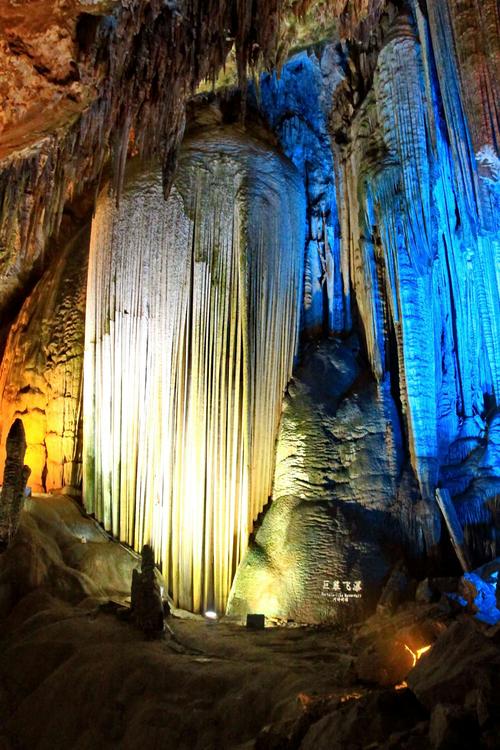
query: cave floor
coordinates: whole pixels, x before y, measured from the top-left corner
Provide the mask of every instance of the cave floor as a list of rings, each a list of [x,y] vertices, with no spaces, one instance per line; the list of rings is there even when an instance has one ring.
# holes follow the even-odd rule
[[[102,603],[109,599],[123,603],[128,596],[132,569],[138,565],[137,557],[108,538],[93,520],[82,515],[75,502],[65,496],[41,496],[28,499],[14,544],[2,557],[0,573],[0,603],[4,616],[0,623],[0,646],[2,653],[0,668],[0,748],[76,749],[93,748],[227,748],[246,746],[266,724],[298,719],[310,697],[322,693],[339,698],[350,690],[352,659],[338,630],[300,627],[275,627],[253,632],[232,621],[211,622],[195,616],[170,616],[164,640],[147,641],[131,623],[122,621]]]
[[[347,692],[349,657],[340,651],[341,644],[332,645],[332,633],[294,629],[272,629],[250,632],[240,626],[173,619],[169,621],[176,640],[145,642],[138,630],[108,614],[51,602],[37,592],[22,602],[6,623],[1,673],[7,736],[13,739],[15,748],[136,748],[225,748],[245,746],[266,724],[299,718],[304,700],[317,693],[341,696]]]
[[[72,750],[109,749],[250,750],[373,750],[377,748],[416,750],[439,746],[428,742],[431,706],[449,694],[447,680],[449,657],[469,638],[472,645],[454,679],[461,695],[470,695],[470,674],[500,674],[500,653],[495,638],[486,638],[474,622],[440,604],[410,602],[396,613],[378,615],[366,623],[345,628],[285,626],[252,631],[231,620],[210,621],[182,613],[169,618],[164,639],[148,641],[132,623],[117,616],[124,609],[110,602],[125,602],[137,557],[111,539],[66,496],[40,496],[27,501],[15,540],[0,559],[0,750]],[[406,688],[395,690],[395,682],[416,672],[403,645],[395,649],[394,635],[403,631],[429,635],[436,642],[430,653],[439,656],[438,644],[444,639],[440,660],[416,682],[415,693]],[[470,652],[475,660],[475,673],[466,658]],[[495,747],[491,743],[468,746]],[[380,648],[371,647],[378,640]]]

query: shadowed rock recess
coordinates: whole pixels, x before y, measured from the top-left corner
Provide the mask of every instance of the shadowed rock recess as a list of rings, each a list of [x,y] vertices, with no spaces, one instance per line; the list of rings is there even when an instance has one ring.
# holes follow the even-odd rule
[[[0,0],[0,750],[164,750],[496,750],[500,745],[500,9],[494,0]]]

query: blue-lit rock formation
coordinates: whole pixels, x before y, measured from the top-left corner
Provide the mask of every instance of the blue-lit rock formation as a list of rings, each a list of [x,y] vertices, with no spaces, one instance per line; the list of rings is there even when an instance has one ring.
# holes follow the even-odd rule
[[[330,210],[329,227],[337,227],[335,212],[339,206],[340,244],[334,239],[330,243],[335,289],[340,290],[330,303],[330,329],[342,330],[342,303],[341,290],[353,286],[373,373],[381,380],[390,372],[394,387],[398,388],[408,433],[412,462],[425,497],[431,499],[439,477],[439,468],[449,458],[464,458],[484,431],[500,388],[499,250],[499,161],[492,144],[486,141],[475,154],[460,90],[459,70],[453,54],[451,21],[443,17],[446,4],[429,4],[430,18],[424,18],[416,2],[412,11],[397,15],[388,29],[374,70],[372,87],[354,113],[345,144],[335,144],[337,201],[332,198],[334,168],[329,153],[324,106],[326,88],[338,105],[335,90],[345,78],[340,54],[327,47],[320,60],[304,53],[290,60],[279,78],[265,77],[262,82],[262,105],[286,152],[302,167],[310,198],[310,220]],[[349,258],[339,271],[339,257]],[[320,247],[315,253],[319,258],[326,251]],[[313,255],[308,251],[309,268]]]
[[[400,14],[389,30],[375,69],[373,87],[354,118],[351,131],[352,140],[341,152],[342,236],[349,246],[353,282],[373,372],[381,379],[390,368],[390,341],[397,342],[398,371],[390,374],[397,380],[408,433],[411,457],[424,498],[431,504],[441,465],[447,461],[451,449],[455,461],[461,445],[463,459],[487,426],[486,422],[499,393],[500,333],[499,304],[499,239],[494,217],[498,207],[498,187],[491,169],[486,178],[478,175],[485,156],[474,157],[460,98],[454,94],[456,70],[451,52],[447,52],[447,75],[441,64],[437,77],[435,48],[441,54],[439,32],[431,34],[426,20],[415,5],[415,16]]]
[[[296,56],[285,65],[279,76],[275,73],[263,75],[260,82],[260,106],[286,154],[297,167],[303,178],[308,200],[307,235],[305,271],[304,310],[304,328],[309,335],[324,332],[342,332],[350,328],[349,276],[347,268],[342,266],[333,156],[327,125],[332,92],[343,76],[334,47],[329,46],[319,60],[316,55],[304,52]]]
[[[463,14],[446,2],[421,4],[415,1],[400,11],[393,6],[382,19],[378,50],[369,44],[329,46],[293,57],[278,75],[262,76],[259,105],[282,146],[303,176],[309,202],[303,327],[305,331],[346,332],[359,321],[371,369],[382,390],[393,395],[422,500],[413,507],[428,552],[434,549],[444,533],[434,495],[437,486],[449,489],[473,559],[479,562],[496,555],[498,531],[496,520],[500,482],[498,394],[500,390],[500,270],[498,118],[494,95],[496,85],[490,56],[478,54],[481,82],[469,91],[463,87],[474,78],[463,52]],[[285,558],[290,538],[296,542],[301,491],[295,486],[285,501],[280,498],[281,467],[278,450],[274,500],[234,589],[233,609],[245,611],[242,580],[255,568],[267,567],[264,590],[273,590],[275,614],[286,599],[277,582],[280,554]],[[336,470],[335,448],[331,444],[320,460],[322,439],[298,432],[289,470],[299,478],[314,475],[316,465],[325,467],[323,478]],[[293,614],[317,607],[313,583],[294,585],[291,575]],[[345,574],[347,553],[337,539],[329,552],[320,545],[322,561],[341,576]],[[283,548],[269,543],[278,520],[285,528]],[[374,497],[383,504],[384,491],[368,480]],[[323,490],[332,502],[337,496],[338,484]],[[483,20],[493,24],[492,8],[487,2]],[[392,442],[380,449],[388,461]],[[351,486],[365,486],[359,477],[352,478]],[[285,410],[282,430],[287,428],[290,412]],[[322,563],[315,559],[312,569],[322,570]],[[325,428],[323,416],[315,419]]]

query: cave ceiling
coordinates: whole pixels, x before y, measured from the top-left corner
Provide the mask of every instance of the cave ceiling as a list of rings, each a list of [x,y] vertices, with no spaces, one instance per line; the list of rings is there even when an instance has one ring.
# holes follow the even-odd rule
[[[157,157],[163,162],[165,187],[169,186],[185,120],[185,103],[202,81],[244,82],[247,71],[282,65],[291,51],[336,38],[342,41],[346,75],[332,108],[332,131],[341,139],[349,139],[350,120],[371,86],[375,65],[388,28],[405,3],[392,0],[358,0],[351,2],[328,0],[261,0],[252,3],[229,0],[222,2],[135,0],[131,2],[79,0],[52,1],[4,0],[0,6],[0,99],[0,193],[2,200],[0,309],[5,309],[42,258],[47,239],[59,229],[63,209],[78,195],[94,186],[109,163],[119,186],[127,151]],[[491,116],[499,99],[498,8],[494,0],[461,3],[409,2],[428,18],[430,33],[436,42],[445,23],[454,36],[435,45],[435,64],[443,75],[448,62],[438,59],[448,43],[456,47],[465,110],[475,151],[483,153],[482,170],[493,170],[490,151],[499,143],[498,115]]]

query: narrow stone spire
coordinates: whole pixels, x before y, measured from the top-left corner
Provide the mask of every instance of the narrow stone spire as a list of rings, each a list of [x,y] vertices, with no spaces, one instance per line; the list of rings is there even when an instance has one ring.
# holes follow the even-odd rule
[[[23,463],[26,450],[26,441],[24,427],[21,419],[17,418],[13,423],[8,434],[6,444],[6,459],[4,473],[4,481],[0,501],[0,552],[7,548],[17,532],[20,516],[24,503],[26,485],[31,469]]]

